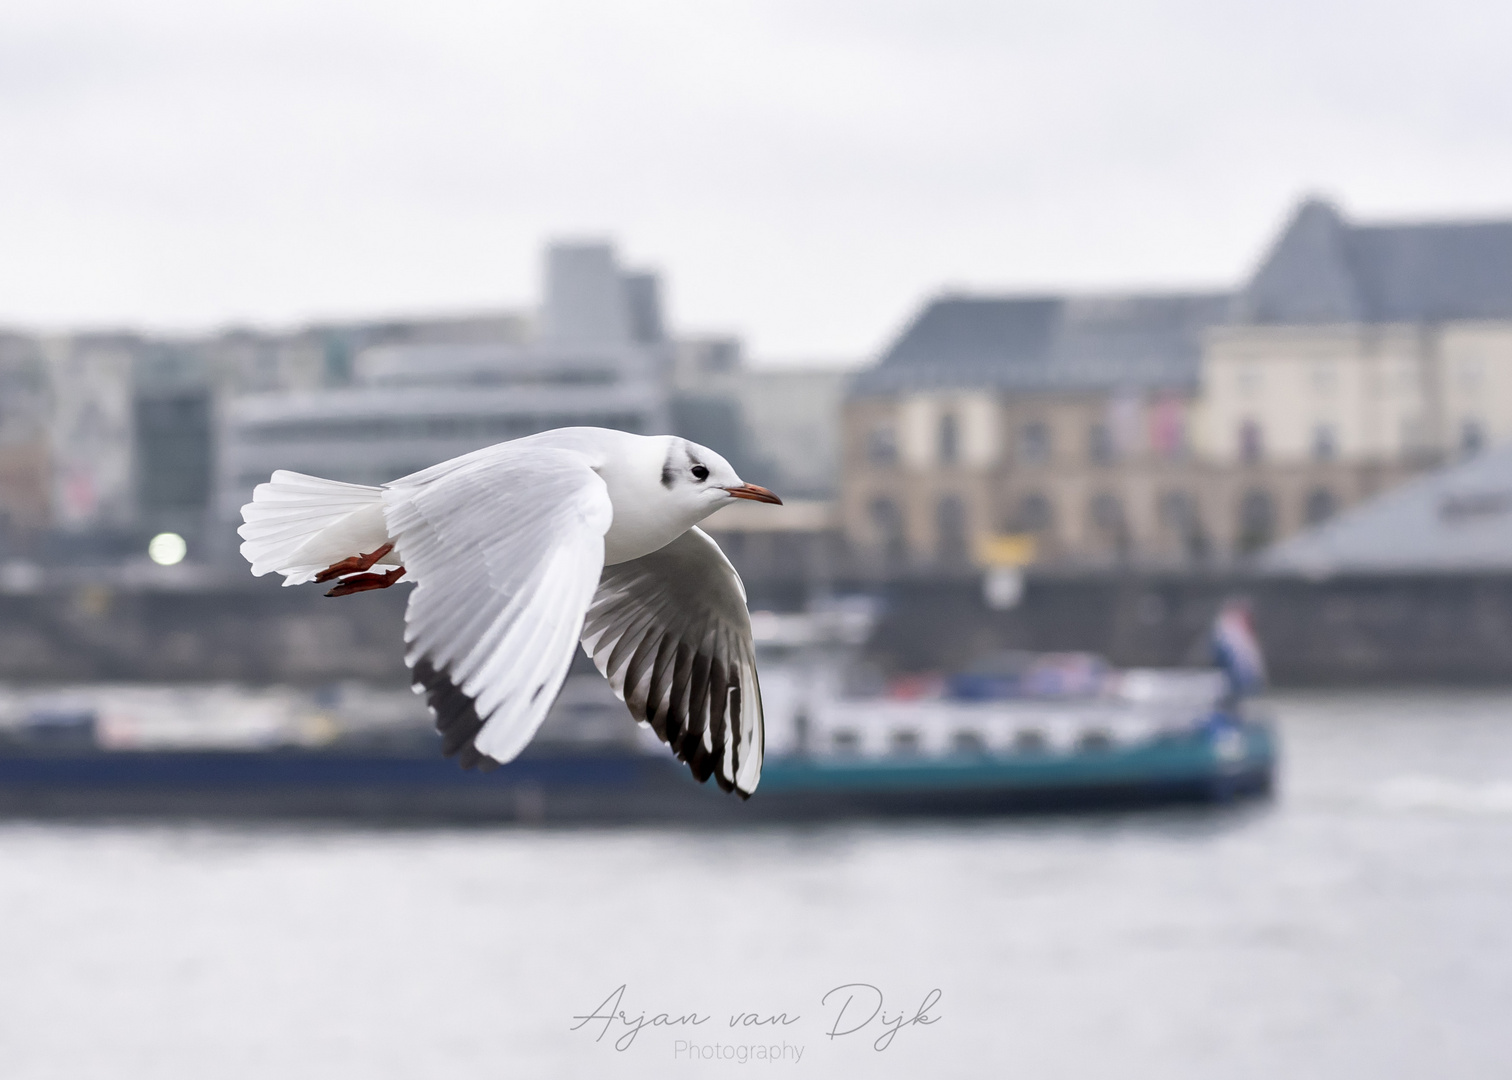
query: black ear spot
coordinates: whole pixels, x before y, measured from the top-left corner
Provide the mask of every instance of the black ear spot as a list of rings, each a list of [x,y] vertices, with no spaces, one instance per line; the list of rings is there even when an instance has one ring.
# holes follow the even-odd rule
[[[696,464],[691,468],[691,473],[696,480],[700,482],[707,480],[709,473],[708,468],[701,464]]]

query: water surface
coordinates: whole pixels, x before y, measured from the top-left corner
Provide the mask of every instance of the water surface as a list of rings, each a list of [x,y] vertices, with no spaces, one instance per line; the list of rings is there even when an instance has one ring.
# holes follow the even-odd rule
[[[656,1077],[785,1073],[825,1076],[1062,1077],[1501,1077],[1510,1071],[1505,1018],[1512,1013],[1512,694],[1418,693],[1281,695],[1273,703],[1284,734],[1283,784],[1274,804],[1243,809],[951,824],[710,832],[642,829],[537,832],[510,828],[400,831],[10,823],[0,826],[0,1075],[22,1078],[171,1078]],[[597,1021],[569,1030],[621,986],[626,1011],[709,1017],[701,1025],[643,1029],[623,1052]],[[879,1022],[834,1040],[825,1032],[851,1025],[867,989],[819,999],[849,982],[878,987],[886,1016],[910,1018],[933,989],[939,1000],[878,1052]],[[789,1025],[729,1028],[733,1014],[794,1019]],[[678,1040],[727,1054],[724,1061],[691,1061]],[[780,1063],[753,1059],[757,1047],[776,1047]],[[847,994],[857,1001],[838,1024],[835,1007]]]

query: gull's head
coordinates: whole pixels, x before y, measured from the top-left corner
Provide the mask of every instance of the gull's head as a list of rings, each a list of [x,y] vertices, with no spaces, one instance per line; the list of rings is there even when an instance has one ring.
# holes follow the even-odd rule
[[[700,518],[736,500],[747,500],[781,505],[781,499],[768,489],[744,482],[725,458],[712,450],[683,439],[670,439],[661,475],[661,486],[679,503],[696,512]]]

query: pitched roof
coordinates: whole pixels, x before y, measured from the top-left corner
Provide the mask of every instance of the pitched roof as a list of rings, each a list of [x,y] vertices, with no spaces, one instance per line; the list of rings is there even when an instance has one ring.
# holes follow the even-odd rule
[[[1081,297],[945,295],[928,303],[874,366],[857,376],[851,392],[857,396],[937,389],[988,388],[1019,391],[1196,388],[1203,330],[1223,322],[1306,324],[1377,322],[1429,322],[1450,319],[1512,319],[1512,221],[1367,225],[1350,224],[1330,203],[1311,199],[1302,204],[1246,287],[1240,293],[1132,294]]]
[[[1323,524],[1304,531],[1268,550],[1261,558],[1261,567],[1275,572],[1322,576],[1336,574],[1445,572],[1479,570],[1512,570],[1512,448],[1511,444],[1488,451],[1479,456],[1398,487]]]
[[[1429,322],[1450,319],[1512,319],[1512,221],[1353,225],[1326,201],[1309,200],[1300,207],[1240,297],[1237,314],[1242,321],[1260,323]]]
[[[1201,331],[1225,319],[1232,300],[1227,293],[1200,294],[996,297],[948,295],[929,302],[875,366],[859,374],[851,392],[859,396],[931,389],[991,388],[1022,391],[1193,388],[1199,376]]]

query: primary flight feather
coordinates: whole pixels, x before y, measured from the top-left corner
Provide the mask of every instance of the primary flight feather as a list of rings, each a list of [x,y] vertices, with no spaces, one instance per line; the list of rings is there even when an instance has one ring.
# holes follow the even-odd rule
[[[510,761],[528,744],[555,699],[579,642],[636,719],[650,725],[697,777],[748,798],[760,779],[763,745],[762,709],[744,590],[737,573],[697,522],[736,499],[781,503],[769,490],[743,482],[720,454],[673,436],[642,436],[600,428],[565,428],[492,446],[374,488],[279,471],[242,507],[241,548],[255,575],[282,572],[286,584],[335,581],[330,596],[386,587],[403,578],[415,583],[406,610],[406,658],[417,692],[424,692],[448,753],[470,769]]]

